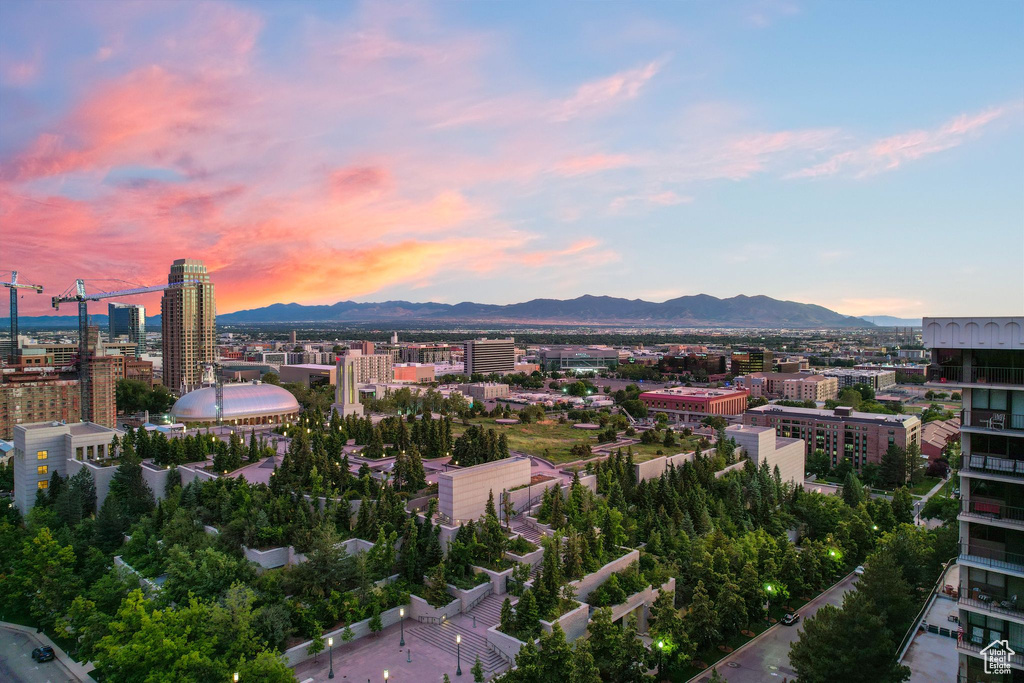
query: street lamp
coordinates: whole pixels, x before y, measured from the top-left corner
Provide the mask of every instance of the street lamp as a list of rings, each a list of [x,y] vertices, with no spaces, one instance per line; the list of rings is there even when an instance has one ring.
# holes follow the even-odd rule
[[[234,683],[238,683],[239,679],[239,674],[238,672],[234,672],[233,677],[233,681]]]
[[[660,679],[662,675],[662,666],[664,647],[665,645],[663,640],[659,640],[657,644],[659,649],[658,658],[658,675]]]
[[[384,681],[388,681],[389,677],[389,672],[386,668],[383,673],[383,675]]]
[[[405,646],[404,635],[404,606],[400,610],[400,629],[401,635],[400,646],[403,647]]]
[[[462,676],[461,665],[461,634],[456,634],[457,652],[457,667],[456,676]]]
[[[333,679],[334,678],[333,665],[333,637],[329,637],[328,640],[329,650],[330,666],[328,678]]]

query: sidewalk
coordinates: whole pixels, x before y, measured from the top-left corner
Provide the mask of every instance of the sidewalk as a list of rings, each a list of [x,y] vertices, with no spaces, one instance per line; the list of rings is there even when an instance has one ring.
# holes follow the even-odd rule
[[[35,662],[28,658],[31,650],[43,645],[47,645],[53,648],[56,655],[54,662],[61,668],[66,680],[86,683],[93,680],[89,674],[94,668],[91,663],[84,665],[76,662],[44,633],[38,632],[33,628],[7,622],[0,622],[0,641],[4,642],[4,651],[20,644],[21,648],[26,649],[25,657],[34,667]],[[5,662],[8,666],[12,666],[12,673],[26,675],[25,680],[33,680],[30,673],[19,670],[21,657],[13,658],[8,654]]]

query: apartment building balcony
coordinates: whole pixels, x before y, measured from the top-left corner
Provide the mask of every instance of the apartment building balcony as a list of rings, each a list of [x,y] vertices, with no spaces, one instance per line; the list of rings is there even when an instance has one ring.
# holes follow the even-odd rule
[[[966,593],[962,592],[957,602],[960,608],[982,614],[998,616],[1008,619],[1020,624],[1024,624],[1024,602],[1018,602],[1018,595],[1008,596],[1004,594],[988,593],[977,587]]]
[[[957,642],[956,648],[958,653],[978,658],[982,657],[981,651],[987,647],[990,643],[977,643],[965,638]],[[1009,663],[1012,668],[1020,669],[1024,669],[1024,653],[1024,646],[1011,643],[1011,648],[1015,650],[1015,654],[1009,657]]]
[[[1024,367],[1009,367],[975,366],[966,369],[959,365],[933,365],[928,366],[926,377],[926,382],[930,384],[975,385],[983,387],[995,385],[1002,386],[1024,386]]]
[[[960,542],[959,563],[966,566],[972,566],[984,569],[994,569],[1000,572],[1024,578],[1024,554],[1006,551],[1003,544],[995,544],[982,541],[974,542]]]
[[[989,500],[963,500],[958,518],[962,521],[976,522],[995,525],[1011,529],[1024,529],[1024,508],[1008,506],[1001,501]]]
[[[968,429],[985,431],[991,433],[1001,433],[1007,431],[1019,431],[1024,432],[1024,415],[1011,413],[1006,411],[975,409],[966,409],[961,411],[961,426]]]
[[[975,452],[966,457],[963,462],[962,475],[973,476],[979,475],[985,478],[1014,483],[1024,482],[1024,459],[1019,459],[998,455]]]

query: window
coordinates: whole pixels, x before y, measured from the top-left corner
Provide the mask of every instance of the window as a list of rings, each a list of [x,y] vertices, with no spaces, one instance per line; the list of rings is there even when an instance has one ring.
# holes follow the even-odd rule
[[[48,481],[46,480],[42,480],[37,482],[37,488],[40,489],[47,489],[48,487]]]
[[[40,450],[38,451],[37,452],[37,460],[46,460],[48,457],[48,451],[46,450]]]
[[[37,475],[44,475],[48,474],[48,466],[46,465],[40,465],[38,466],[37,467]]]

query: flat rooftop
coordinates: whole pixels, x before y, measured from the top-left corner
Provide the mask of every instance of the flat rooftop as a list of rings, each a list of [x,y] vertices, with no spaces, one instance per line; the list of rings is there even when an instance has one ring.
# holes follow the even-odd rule
[[[747,413],[763,415],[803,417],[824,419],[847,420],[855,419],[862,421],[904,424],[909,421],[918,420],[917,416],[909,415],[899,415],[872,413],[853,411],[848,415],[836,415],[835,410],[790,407],[768,404],[763,406],[747,409]]]
[[[314,370],[332,370],[336,368],[336,365],[314,364],[295,364],[291,365],[285,365],[281,368],[300,368]]]
[[[15,425],[29,431],[59,428],[67,428],[69,433],[76,436],[104,433],[112,433],[118,431],[98,424],[89,422],[67,423],[55,422],[51,421],[49,422],[43,422]]]
[[[496,469],[500,467],[507,466],[510,462],[519,461],[523,461],[530,462],[528,458],[520,457],[509,457],[489,462],[444,472],[439,475],[442,478],[448,477],[453,479],[468,473],[474,474],[491,469]]]
[[[746,389],[708,388],[686,387],[676,387],[643,392],[641,396],[646,395],[651,396],[655,395],[660,396],[673,396],[695,398],[712,398],[732,396],[738,394],[746,394]]]

